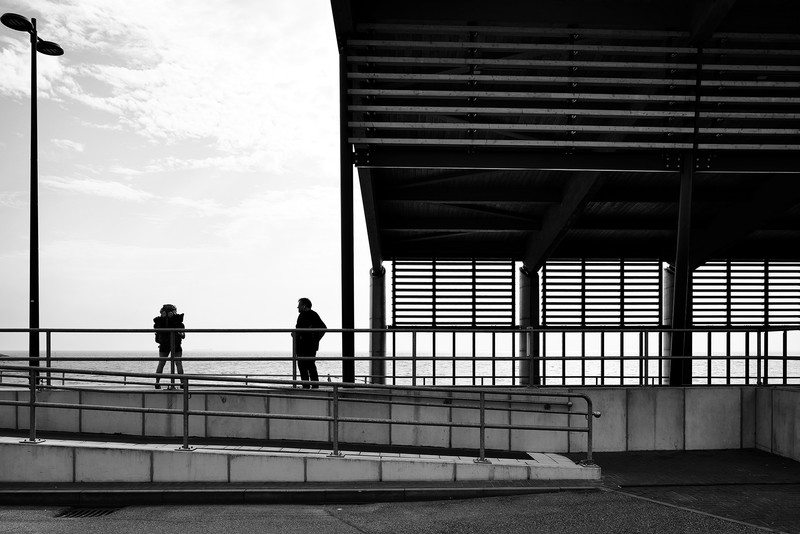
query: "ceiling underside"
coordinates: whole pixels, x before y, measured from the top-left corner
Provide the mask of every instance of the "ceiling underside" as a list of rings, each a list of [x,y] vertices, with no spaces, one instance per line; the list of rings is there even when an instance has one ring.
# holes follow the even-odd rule
[[[696,266],[715,258],[800,260],[800,35],[796,0],[725,0],[709,1],[639,0],[467,1],[459,0],[331,0],[345,77],[346,131],[361,185],[373,265],[395,258],[512,258],[536,269],[549,258],[656,258],[673,263],[676,257],[681,174],[691,174],[691,218],[688,224],[691,265]]]

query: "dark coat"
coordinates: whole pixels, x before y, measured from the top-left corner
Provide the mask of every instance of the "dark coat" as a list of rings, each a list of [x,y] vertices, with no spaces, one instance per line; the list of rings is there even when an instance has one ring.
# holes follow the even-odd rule
[[[324,336],[324,332],[311,332],[303,333],[297,332],[295,338],[297,355],[307,357],[315,355],[319,347],[319,341]],[[314,310],[307,310],[299,313],[297,321],[296,328],[327,328],[325,324]]]
[[[183,321],[184,314],[174,314],[173,317],[164,317],[158,316],[153,319],[155,329],[157,330],[155,334],[155,339],[159,346],[169,350],[170,346],[170,332],[159,332],[158,329],[165,328],[185,328]],[[182,337],[181,333],[175,333],[176,349],[180,348]]]

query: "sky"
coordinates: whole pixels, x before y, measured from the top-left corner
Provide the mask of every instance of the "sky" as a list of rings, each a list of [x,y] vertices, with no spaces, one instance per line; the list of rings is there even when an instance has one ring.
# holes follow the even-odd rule
[[[162,303],[175,303],[188,328],[293,328],[298,297],[307,296],[330,328],[341,328],[340,223],[338,133],[338,55],[330,3],[326,0],[114,0],[0,0],[0,10],[36,19],[40,38],[58,43],[66,52],[58,58],[38,54],[38,109],[40,326],[50,328],[149,328]],[[27,34],[1,26],[0,31],[0,328],[28,327],[29,271],[30,97],[31,53]],[[368,328],[369,256],[361,200],[355,183],[356,327]],[[53,350],[82,349],[136,350],[155,347],[152,335],[102,335],[54,334]],[[194,347],[244,350],[292,343],[276,336],[197,334]],[[0,351],[27,349],[27,334],[0,334]]]

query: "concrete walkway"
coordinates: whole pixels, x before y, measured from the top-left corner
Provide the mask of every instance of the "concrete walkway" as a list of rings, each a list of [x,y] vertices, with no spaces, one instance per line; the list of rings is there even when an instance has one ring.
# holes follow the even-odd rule
[[[36,525],[36,532],[101,532],[110,525],[104,518],[64,521],[55,518],[68,506],[129,506],[112,516],[114,532],[141,532],[144,524],[149,532],[251,532],[256,528],[262,532],[308,531],[314,524],[336,532],[502,532],[593,533],[646,532],[654,534],[695,533],[739,533],[780,532],[800,534],[800,463],[754,450],[723,451],[599,453],[595,456],[603,471],[602,481],[583,483],[557,481],[385,483],[223,484],[195,483],[173,484],[0,484],[0,522],[10,527]],[[376,503],[365,506],[347,506],[359,503]]]

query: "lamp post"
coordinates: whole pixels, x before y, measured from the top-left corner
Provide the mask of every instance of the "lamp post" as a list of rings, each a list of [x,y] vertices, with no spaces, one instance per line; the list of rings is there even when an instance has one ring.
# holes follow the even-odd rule
[[[32,51],[31,76],[31,134],[30,195],[30,274],[29,283],[30,291],[29,314],[29,326],[31,330],[39,328],[39,268],[38,233],[38,159],[37,136],[37,82],[36,78],[37,66],[37,51],[46,55],[59,56],[65,52],[57,43],[41,40],[37,34],[35,17],[30,20],[20,15],[12,13],[5,13],[0,18],[2,24],[14,30],[29,33]],[[39,332],[30,331],[29,336],[29,360],[31,366],[39,366]]]

